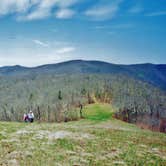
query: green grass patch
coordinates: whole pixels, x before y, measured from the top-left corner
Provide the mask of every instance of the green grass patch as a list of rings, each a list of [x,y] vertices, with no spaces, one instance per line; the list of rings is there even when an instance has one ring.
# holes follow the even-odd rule
[[[91,104],[93,105],[89,105],[84,108],[83,113],[85,114],[83,114],[85,118],[90,120],[97,121],[104,121],[112,118],[113,110],[111,106],[111,105],[106,104],[100,105],[102,104]]]
[[[60,148],[67,150],[73,150],[74,148],[72,147],[74,147],[72,143],[73,142],[68,139],[59,139],[57,140],[55,145],[59,147]]]

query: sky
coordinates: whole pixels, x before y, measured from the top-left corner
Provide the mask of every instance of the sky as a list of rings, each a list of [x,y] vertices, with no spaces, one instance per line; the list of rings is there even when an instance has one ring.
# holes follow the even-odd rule
[[[90,60],[99,60],[119,64],[126,64],[149,63],[162,64],[166,63],[166,0],[0,0],[0,66],[18,65],[29,66],[35,66],[77,59]]]

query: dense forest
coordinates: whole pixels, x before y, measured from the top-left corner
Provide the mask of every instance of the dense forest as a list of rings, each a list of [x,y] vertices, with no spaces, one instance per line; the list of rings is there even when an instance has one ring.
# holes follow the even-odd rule
[[[35,113],[36,120],[44,122],[56,122],[75,120],[81,118],[83,112],[82,108],[87,104],[96,102],[109,103],[114,107],[115,111],[114,117],[126,121],[130,123],[134,123],[144,128],[148,128],[153,130],[165,132],[166,130],[165,124],[166,114],[166,93],[163,91],[145,82],[120,74],[55,74],[52,73],[48,74],[34,74],[26,76],[0,76],[0,120],[5,121],[21,121],[23,114],[31,110]]]

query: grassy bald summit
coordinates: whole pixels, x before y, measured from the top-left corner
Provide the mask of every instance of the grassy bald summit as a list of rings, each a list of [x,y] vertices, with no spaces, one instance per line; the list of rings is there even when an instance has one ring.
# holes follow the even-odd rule
[[[15,66],[11,66],[1,67],[0,70],[0,76],[13,76],[15,77],[20,76],[24,76],[31,77],[32,75],[47,74],[67,74],[65,73],[72,74],[122,74],[134,78],[145,81],[159,87],[163,89],[166,89],[166,65],[162,64],[158,65],[147,63],[143,64],[127,65],[114,64],[100,61],[91,61],[77,60],[73,60],[71,61],[63,62],[61,63],[44,65],[36,67],[30,68],[25,67],[17,65]]]
[[[166,135],[161,133],[155,133],[150,131],[142,130],[131,124],[126,123],[112,118],[113,109],[110,105],[104,104],[93,104],[85,107],[83,111],[85,119],[66,123],[39,123],[30,124],[9,122],[11,123],[4,122],[0,122],[0,165],[20,165],[43,166],[47,165],[51,166],[58,165],[79,165],[83,166],[94,165],[102,166],[119,165],[149,165],[154,166],[159,165],[166,165]]]

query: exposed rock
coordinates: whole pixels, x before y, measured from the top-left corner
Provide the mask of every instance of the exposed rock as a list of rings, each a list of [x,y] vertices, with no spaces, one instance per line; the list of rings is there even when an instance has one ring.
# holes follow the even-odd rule
[[[39,131],[38,130],[35,136],[35,138],[39,139],[48,138],[49,140],[58,139],[68,138],[73,139],[92,139],[93,137],[92,135],[88,133],[72,132],[67,131],[63,130],[58,131],[54,132],[53,132],[42,130]]]
[[[8,166],[20,166],[19,162],[15,159],[10,159],[12,160],[8,160],[6,164]]]

